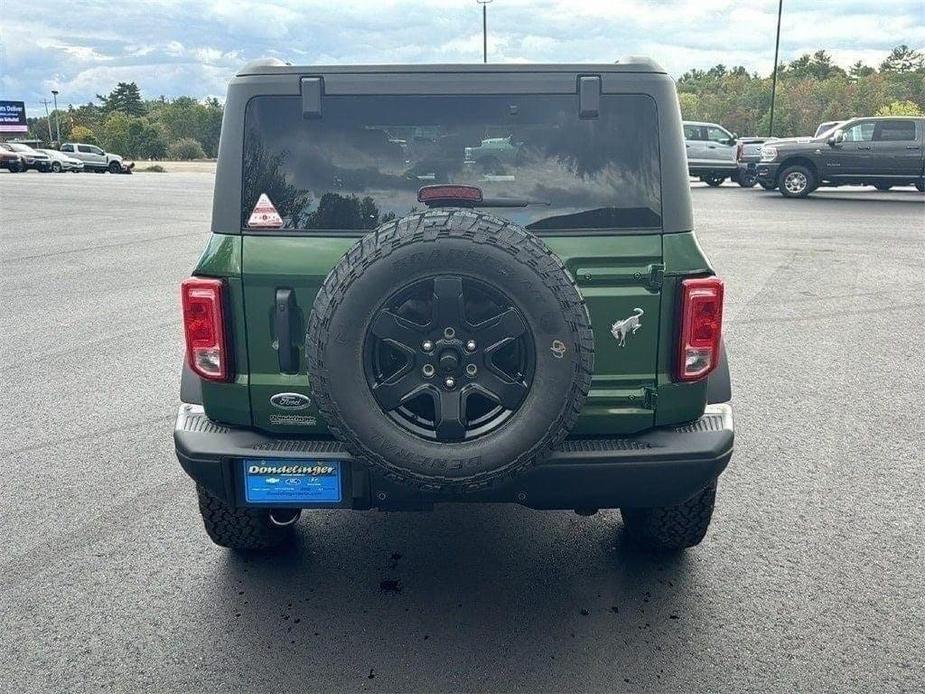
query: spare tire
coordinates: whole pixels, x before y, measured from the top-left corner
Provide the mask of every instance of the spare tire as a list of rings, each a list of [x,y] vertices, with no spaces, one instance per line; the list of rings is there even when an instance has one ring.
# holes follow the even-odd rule
[[[479,490],[518,474],[537,464],[563,439],[575,423],[590,388],[593,365],[593,337],[584,301],[562,262],[539,239],[518,226],[493,216],[457,209],[419,213],[383,225],[356,243],[328,275],[313,305],[305,340],[312,394],[329,427],[354,456],[394,480],[424,490],[452,493]]]

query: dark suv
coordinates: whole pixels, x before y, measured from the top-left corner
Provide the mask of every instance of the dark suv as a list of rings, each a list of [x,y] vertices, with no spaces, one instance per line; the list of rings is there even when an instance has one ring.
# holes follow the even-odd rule
[[[925,191],[925,117],[873,117],[852,119],[820,137],[777,141],[763,146],[757,179],[766,187],[777,186],[784,197],[805,197],[820,186],[858,185],[873,185],[879,190],[889,190],[892,186],[915,185],[919,191]]]
[[[228,88],[216,175],[211,239],[181,293],[187,350],[175,436],[178,460],[195,482],[206,531],[216,543],[241,550],[284,544],[303,509],[427,510],[438,502],[511,502],[538,509],[572,509],[587,516],[602,508],[620,508],[628,535],[647,547],[678,550],[701,541],[712,516],[718,477],[733,455],[729,376],[721,337],[724,289],[695,238],[679,105],[672,78],[650,60],[614,64],[469,66],[301,67],[266,60],[244,67]],[[488,143],[511,154],[479,163]]]

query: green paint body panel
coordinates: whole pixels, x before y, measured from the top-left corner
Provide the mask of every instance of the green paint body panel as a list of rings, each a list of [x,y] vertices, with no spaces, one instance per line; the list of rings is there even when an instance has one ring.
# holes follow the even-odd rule
[[[595,372],[589,398],[573,432],[583,435],[633,433],[661,424],[689,421],[702,415],[706,398],[706,383],[680,384],[671,383],[677,287],[681,277],[712,272],[692,233],[634,235],[544,236],[543,241],[563,260],[586,300],[595,337]],[[356,237],[308,235],[215,235],[211,239],[195,274],[226,278],[229,284],[231,327],[236,374],[233,382],[225,384],[204,383],[204,405],[209,416],[217,421],[254,427],[269,432],[324,436],[328,430],[313,405],[299,411],[281,411],[269,402],[276,393],[289,392],[311,395],[301,339],[295,345],[299,358],[297,374],[281,373],[273,316],[277,289],[293,289],[301,338],[315,297],[327,273],[356,241]],[[611,324],[633,315],[636,309],[642,310],[641,328],[620,347],[611,333]],[[664,279],[658,274],[664,265]]]
[[[213,234],[194,271],[194,275],[222,278],[228,283],[228,301],[226,323],[230,331],[232,355],[234,363],[234,380],[228,383],[202,382],[203,404],[211,419],[217,422],[240,426],[252,426],[250,398],[248,389],[249,379],[248,353],[246,348],[245,311],[241,271],[241,236]]]

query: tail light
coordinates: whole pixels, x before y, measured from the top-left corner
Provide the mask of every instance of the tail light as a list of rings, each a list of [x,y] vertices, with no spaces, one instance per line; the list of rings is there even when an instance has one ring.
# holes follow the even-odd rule
[[[724,285],[721,279],[714,277],[683,280],[681,284],[681,320],[679,340],[679,350],[675,376],[678,381],[692,381],[701,379],[709,374],[718,363],[722,346],[722,322],[724,291]]]
[[[230,372],[223,314],[225,283],[221,280],[195,277],[182,281],[182,303],[184,327],[188,362],[193,371],[204,379],[215,381],[225,381],[229,379]]]
[[[483,202],[483,195],[480,187],[465,185],[432,185],[421,187],[418,191],[418,201],[430,206],[452,205],[461,206],[477,204]]]

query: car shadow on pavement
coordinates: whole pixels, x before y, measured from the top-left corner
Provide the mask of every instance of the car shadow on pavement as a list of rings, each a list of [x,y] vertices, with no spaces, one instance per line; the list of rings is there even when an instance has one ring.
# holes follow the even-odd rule
[[[535,512],[515,507],[459,506],[424,514],[351,514],[321,512],[301,523],[298,544],[289,553],[220,556],[204,604],[218,606],[210,617],[216,629],[200,647],[247,659],[247,668],[224,684],[250,687],[260,683],[278,688],[305,687],[309,669],[316,688],[349,689],[360,687],[431,691],[446,689],[566,690],[575,688],[586,675],[589,686],[610,688],[656,688],[672,680],[672,651],[698,649],[701,604],[699,579],[703,564],[689,553],[658,557],[635,550],[623,534],[617,511],[583,519],[568,512]],[[607,658],[613,682],[600,683],[600,658]]]
[[[900,205],[917,205],[922,206],[925,202],[925,196],[915,190],[907,196],[899,197],[904,191],[881,192],[877,191],[843,191],[827,190],[825,191],[818,191],[805,198],[799,199],[790,199],[777,194],[766,194],[764,198],[771,198],[787,204],[821,204],[827,202],[836,202],[840,205],[852,203],[873,207],[888,207]]]

